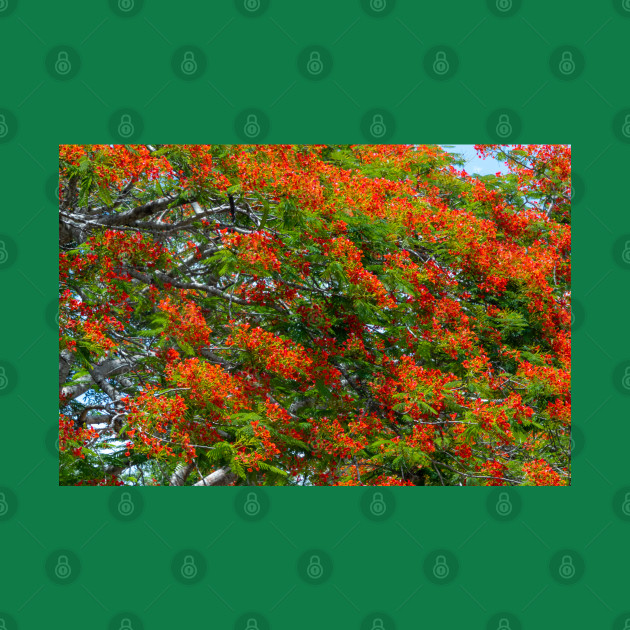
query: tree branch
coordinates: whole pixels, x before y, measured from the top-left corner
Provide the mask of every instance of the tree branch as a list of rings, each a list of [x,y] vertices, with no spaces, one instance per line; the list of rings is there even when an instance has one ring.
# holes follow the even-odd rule
[[[196,486],[225,486],[230,485],[237,479],[237,475],[231,472],[229,467],[224,467],[215,471],[193,485]]]

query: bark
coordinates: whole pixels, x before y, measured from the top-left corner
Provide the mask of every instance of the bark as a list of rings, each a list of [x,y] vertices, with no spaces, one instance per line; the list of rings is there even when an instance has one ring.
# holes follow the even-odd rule
[[[196,486],[226,486],[232,484],[237,479],[237,475],[230,471],[229,467],[224,467],[215,471],[201,480],[193,485]]]
[[[144,355],[136,355],[128,359],[107,359],[93,368],[91,372],[91,376],[87,375],[79,379],[71,386],[63,387],[62,385],[66,380],[72,363],[71,361],[72,355],[65,350],[60,354],[59,367],[60,395],[67,400],[71,400],[76,398],[94,387],[95,382],[100,386],[104,379],[108,379],[117,376],[121,377],[123,374],[128,373],[133,370],[140,361],[146,358]],[[123,386],[128,387],[133,384],[127,379],[119,378]]]
[[[192,463],[186,464],[180,463],[175,470],[170,478],[169,485],[174,486],[183,486],[187,478],[194,468],[194,464]]]
[[[62,389],[63,384],[65,383],[71,368],[73,355],[68,350],[63,350],[59,356],[59,385],[60,391],[64,391]]]

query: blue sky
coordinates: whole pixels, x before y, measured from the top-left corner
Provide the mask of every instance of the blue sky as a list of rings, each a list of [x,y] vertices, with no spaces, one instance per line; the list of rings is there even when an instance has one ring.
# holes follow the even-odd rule
[[[469,175],[477,174],[482,175],[493,174],[499,172],[507,174],[508,170],[503,163],[489,157],[485,158],[478,157],[473,145],[455,144],[457,145],[439,145],[441,148],[450,153],[455,153],[463,155],[466,160],[464,168]]]

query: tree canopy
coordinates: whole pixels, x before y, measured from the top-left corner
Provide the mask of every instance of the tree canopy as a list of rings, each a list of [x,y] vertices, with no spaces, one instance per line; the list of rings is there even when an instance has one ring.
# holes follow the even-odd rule
[[[571,149],[562,145],[476,145],[477,152],[506,161],[508,175],[470,176],[462,160],[434,145],[64,145],[60,147],[59,214],[59,321],[60,483],[66,485],[471,485],[566,485],[570,483],[570,247]]]

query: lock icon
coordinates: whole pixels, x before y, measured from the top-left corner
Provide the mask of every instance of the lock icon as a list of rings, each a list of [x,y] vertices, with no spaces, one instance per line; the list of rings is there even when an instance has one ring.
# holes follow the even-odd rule
[[[245,513],[250,516],[256,516],[260,511],[261,507],[258,498],[255,493],[251,492],[252,493],[248,493],[244,508]]]
[[[512,134],[512,126],[510,122],[508,114],[501,114],[497,125],[496,130],[497,135],[502,138],[506,138]]]
[[[386,127],[384,123],[383,116],[380,114],[374,114],[370,128],[370,134],[376,138],[379,138],[385,135],[386,131]]]
[[[248,137],[253,138],[259,135],[260,131],[260,125],[257,116],[254,114],[249,114],[247,117],[245,126],[244,127],[244,132]]]
[[[317,580],[322,577],[323,573],[323,569],[320,557],[315,555],[311,557],[309,563],[307,567],[307,574],[309,578]]]
[[[446,53],[443,51],[438,51],[435,56],[435,59],[433,65],[433,70],[436,74],[441,75],[446,74],[449,70],[450,66],[448,61],[446,57]]]
[[[624,503],[623,501],[622,507],[622,511],[626,516],[630,516],[630,492],[625,494]]]
[[[121,515],[126,516],[130,516],[134,511],[135,507],[132,501],[131,496],[129,492],[123,492],[120,499],[118,506],[118,510]]]
[[[622,133],[626,138],[630,138],[630,114],[629,114],[625,116],[624,123],[622,127]]]
[[[257,620],[253,618],[250,618],[247,622],[247,624],[245,630],[259,630],[259,628]]]
[[[3,263],[7,262],[9,256],[8,252],[6,248],[6,244],[4,241],[0,240],[0,264],[5,264]]]
[[[7,502],[6,499],[5,493],[0,493],[0,517],[5,515],[8,511],[9,507]]]
[[[565,75],[571,75],[575,70],[575,64],[572,53],[569,51],[563,51],[559,67],[560,72]]]
[[[9,382],[8,377],[7,377],[5,368],[2,366],[0,366],[0,391],[3,390],[8,386]]]
[[[513,507],[510,500],[508,493],[502,491],[499,496],[496,506],[496,510],[499,515],[504,516],[508,516],[512,511]]]
[[[118,127],[118,134],[124,138],[128,138],[132,136],[135,130],[134,126],[131,120],[131,116],[128,114],[123,114],[121,117],[119,126]]]
[[[56,73],[63,76],[68,74],[72,68],[71,63],[69,59],[68,52],[64,51],[59,51],[54,67]]]
[[[630,241],[626,241],[625,244],[624,249],[622,253],[622,258],[625,263],[630,264]]]
[[[69,558],[65,555],[60,555],[54,570],[56,576],[60,579],[67,579],[71,574],[71,568],[69,564]]]
[[[184,58],[181,64],[181,69],[183,73],[189,76],[194,74],[198,70],[198,65],[195,59],[194,53],[191,51],[186,51],[184,54]]]
[[[497,0],[496,5],[498,10],[504,12],[511,10],[512,6],[512,0]]]
[[[257,11],[260,7],[260,0],[245,0],[244,4],[244,8],[247,10],[251,12]]]
[[[501,618],[499,621],[499,625],[497,626],[497,630],[511,630],[510,624],[508,619],[506,618]]]
[[[184,559],[181,569],[181,574],[184,578],[189,579],[193,579],[197,574],[198,570],[195,563],[193,556],[187,555]]]
[[[433,573],[436,578],[441,579],[445,579],[448,575],[450,571],[444,555],[437,555],[433,569]]]
[[[307,69],[309,73],[313,75],[317,75],[322,72],[324,67],[322,62],[320,53],[317,51],[312,51],[310,54],[309,59],[307,63]]]
[[[375,12],[379,12],[383,11],[386,7],[387,3],[386,4],[386,0],[370,0],[370,9]]]
[[[624,376],[622,380],[622,385],[626,390],[630,390],[630,367],[626,367],[625,370]]]
[[[375,492],[372,498],[370,506],[370,510],[373,515],[378,516],[383,515],[386,511],[387,507],[381,492]]]
[[[132,623],[131,625],[131,620],[128,618],[123,618],[121,621],[121,626],[120,624],[119,630],[133,630]]]
[[[121,11],[126,12],[133,10],[134,6],[134,0],[118,0],[118,6]]]
[[[572,558],[568,555],[564,555],[562,559],[559,569],[560,576],[564,579],[571,579],[575,574],[575,567]]]
[[[9,130],[8,126],[6,122],[6,118],[4,114],[0,114],[0,138],[4,137],[8,134]]]
[[[384,621],[380,618],[375,618],[372,624],[371,630],[385,630]]]

